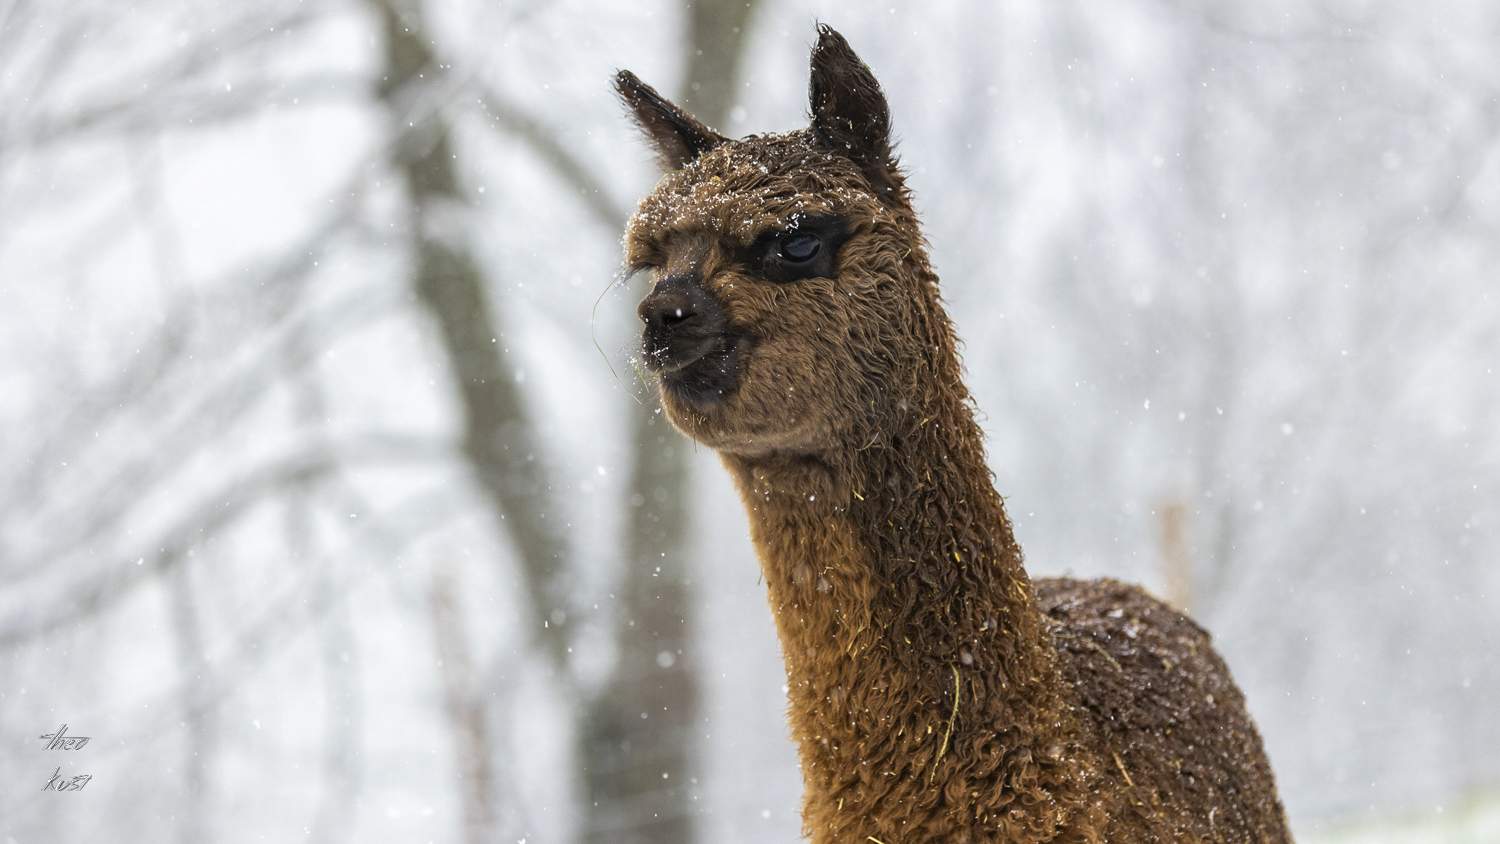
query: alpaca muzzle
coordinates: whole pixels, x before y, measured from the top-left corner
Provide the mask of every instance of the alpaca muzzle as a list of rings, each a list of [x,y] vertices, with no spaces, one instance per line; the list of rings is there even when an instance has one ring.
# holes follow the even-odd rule
[[[674,275],[661,280],[638,307],[638,313],[645,326],[642,341],[643,361],[649,370],[666,374],[680,371],[691,367],[724,343],[727,322],[722,305],[702,287],[696,276]]]
[[[640,304],[638,312],[644,324],[642,355],[646,369],[660,374],[663,389],[677,399],[703,408],[722,400],[738,389],[744,359],[752,344],[750,336],[730,328],[723,304],[704,287],[696,274],[681,274],[665,277]]]

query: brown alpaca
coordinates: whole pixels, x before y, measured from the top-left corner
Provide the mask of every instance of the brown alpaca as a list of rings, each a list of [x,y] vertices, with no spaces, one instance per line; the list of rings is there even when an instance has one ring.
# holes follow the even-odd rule
[[[810,129],[734,140],[719,136],[625,71],[616,86],[668,169],[627,227],[629,266],[654,272],[654,286],[641,305],[646,366],[660,375],[661,401],[675,426],[718,452],[744,498],[781,640],[789,682],[789,715],[805,778],[804,833],[816,842],[1037,842],[1290,841],[1272,774],[1240,693],[1201,627],[1132,586],[1108,581],[1030,580],[982,451],[982,438],[904,179],[890,148],[888,107],[876,80],[839,34],[822,26],[812,57]]]

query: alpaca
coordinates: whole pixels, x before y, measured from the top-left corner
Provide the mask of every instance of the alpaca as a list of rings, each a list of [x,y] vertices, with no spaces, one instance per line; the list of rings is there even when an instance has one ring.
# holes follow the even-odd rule
[[[743,498],[783,650],[789,689],[789,719],[804,778],[803,833],[815,843],[1290,841],[1268,761],[1240,693],[1202,628],[1137,588],[1110,580],[1030,579],[983,454],[982,437],[904,177],[892,150],[887,102],[873,75],[839,34],[821,25],[811,59],[810,128],[733,140],[717,134],[624,70],[615,87],[664,164],[665,174],[631,219],[624,238],[628,267],[652,272],[653,287],[640,305],[645,366],[657,375],[664,412],[682,433],[716,450]]]

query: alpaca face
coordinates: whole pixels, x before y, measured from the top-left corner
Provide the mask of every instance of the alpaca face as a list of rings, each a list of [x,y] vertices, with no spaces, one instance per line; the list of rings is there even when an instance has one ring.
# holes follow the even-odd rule
[[[641,204],[626,232],[626,259],[633,269],[649,271],[652,287],[637,310],[643,322],[642,354],[646,367],[659,375],[662,404],[675,426],[715,449],[748,456],[773,453],[812,454],[847,447],[880,403],[895,337],[915,323],[913,304],[927,295],[908,268],[921,242],[890,153],[885,102],[873,77],[838,35],[823,27],[813,57],[813,126],[806,130],[732,140],[719,136],[627,74],[621,74],[618,87],[667,167],[667,174]]]

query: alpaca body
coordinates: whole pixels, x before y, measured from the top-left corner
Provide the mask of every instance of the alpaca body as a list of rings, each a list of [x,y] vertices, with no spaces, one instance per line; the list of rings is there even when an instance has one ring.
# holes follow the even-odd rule
[[[1109,581],[1030,580],[988,467],[949,321],[901,171],[891,151],[887,105],[872,74],[837,33],[822,26],[812,60],[811,128],[732,141],[704,126],[626,72],[617,88],[668,169],[625,232],[627,263],[654,273],[653,291],[640,304],[645,367],[660,375],[662,405],[675,427],[719,452],[744,501],[787,666],[790,722],[805,778],[804,831],[818,844],[1013,842],[1289,841],[1268,763],[1239,693],[1201,628],[1138,590]]]
[[[824,467],[796,461],[725,459],[748,508],[787,667],[791,726],[803,762],[805,831],[812,842],[1044,842],[1289,841],[1268,765],[1242,698],[1202,628],[1135,587],[1109,580],[1029,579],[1008,555],[967,559],[928,557],[905,567],[879,563],[880,550],[861,540],[865,516],[900,525],[901,512],[934,514],[911,489],[897,499],[913,505],[893,512],[846,493]],[[960,506],[944,522],[987,525],[997,541],[1013,548],[1004,512]]]

